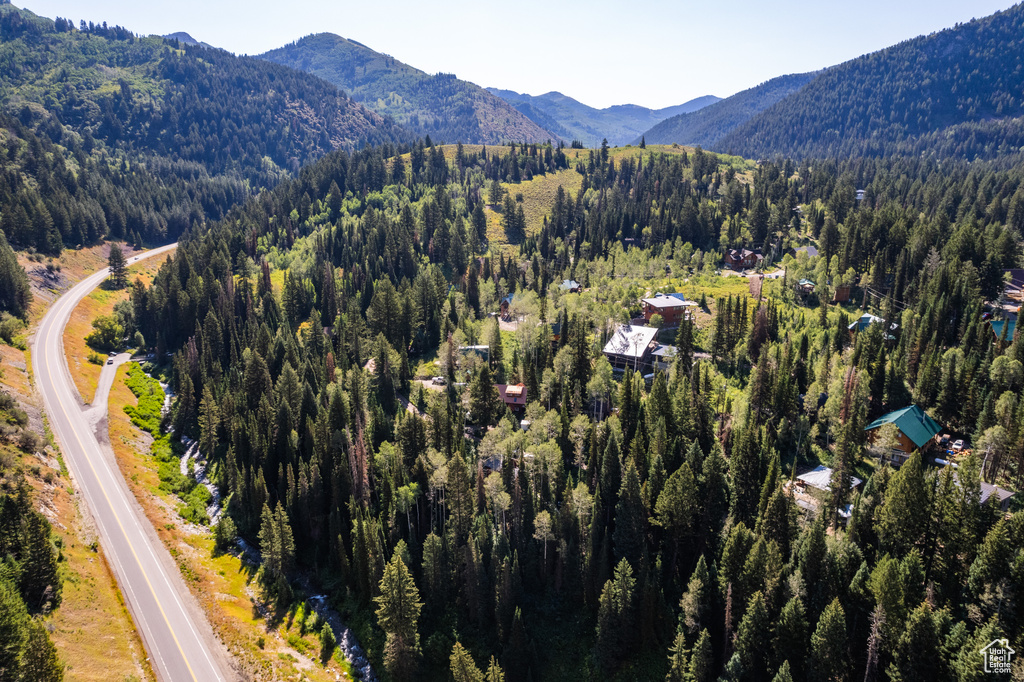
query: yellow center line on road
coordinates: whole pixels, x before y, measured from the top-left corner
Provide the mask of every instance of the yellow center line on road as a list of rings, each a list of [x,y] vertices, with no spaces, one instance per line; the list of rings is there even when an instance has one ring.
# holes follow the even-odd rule
[[[106,487],[103,483],[91,458],[86,453],[86,449],[79,433],[72,423],[71,417],[63,401],[60,391],[56,390],[57,405],[64,416],[87,462],[122,533],[167,627],[187,668],[193,681],[198,682],[197,678],[165,611],[148,575],[133,545],[130,540],[120,516],[114,506]],[[44,343],[45,365],[52,378],[58,375],[53,373],[52,361],[52,354],[46,353],[45,341]],[[55,315],[50,321],[51,327],[58,316],[54,310]],[[141,259],[137,257],[136,262]]]

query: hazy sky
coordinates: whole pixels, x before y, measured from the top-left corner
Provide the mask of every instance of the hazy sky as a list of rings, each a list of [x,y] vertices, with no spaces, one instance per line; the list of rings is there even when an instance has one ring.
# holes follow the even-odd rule
[[[141,34],[187,31],[195,38],[237,53],[257,54],[314,32],[331,32],[351,38],[430,73],[449,72],[478,84],[537,94],[557,90],[595,107],[629,103],[661,108],[707,94],[727,96],[779,75],[813,70],[1012,6],[1011,0],[811,0],[712,2],[708,0],[517,0],[503,3],[462,0],[183,0],[167,1],[109,0],[13,0],[39,15],[119,24]]]

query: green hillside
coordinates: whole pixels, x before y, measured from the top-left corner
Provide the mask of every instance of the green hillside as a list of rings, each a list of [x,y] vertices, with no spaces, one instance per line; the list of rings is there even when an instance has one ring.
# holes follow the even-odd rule
[[[1012,120],[1024,114],[1024,6],[1017,5],[1008,10],[927,36],[919,37],[828,69],[803,90],[771,107],[718,142],[717,148],[756,157],[779,153],[803,156],[885,154],[905,152],[975,157],[990,157],[1018,149],[1022,141],[1020,122]]]
[[[153,37],[140,37],[123,28],[45,19],[7,4],[0,6],[0,136],[0,225],[11,243],[20,248],[34,247],[49,253],[111,236],[156,243],[175,238],[194,223],[220,218],[229,207],[258,189],[270,186],[333,149],[396,142],[408,136],[397,125],[347,98],[336,87],[308,74],[267,62]]]
[[[798,91],[815,77],[815,72],[781,76],[690,113],[686,113],[666,119],[645,132],[644,137],[648,144],[690,144],[711,147],[720,139],[758,113]],[[641,139],[637,135],[634,141]]]
[[[517,111],[506,102],[474,84],[460,80],[451,74],[430,75],[387,55],[376,52],[362,44],[330,33],[309,35],[288,45],[261,55],[263,59],[311,73],[333,83],[372,110],[392,117],[403,126],[419,135],[449,142],[496,144],[512,141],[542,142],[554,138],[552,134]]]
[[[519,93],[514,91],[488,88],[490,92],[509,102],[533,121],[558,135],[564,140],[578,140],[591,147],[599,146],[604,138],[612,145],[627,145],[654,125],[671,117],[699,110],[721,100],[710,95],[693,99],[683,104],[661,109],[651,109],[633,104],[617,105],[601,109],[588,106],[559,92],[551,92],[538,96]]]

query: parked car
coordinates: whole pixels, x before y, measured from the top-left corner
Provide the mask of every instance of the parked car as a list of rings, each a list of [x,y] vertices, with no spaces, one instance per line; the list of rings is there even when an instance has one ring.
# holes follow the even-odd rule
[[[954,441],[952,445],[952,451],[956,453],[963,451],[965,444],[962,439],[957,439],[959,440]]]
[[[432,378],[432,384],[435,385],[442,386],[446,384],[445,378],[440,376],[436,376]]]
[[[113,358],[109,358],[106,364],[108,365],[112,365],[113,363]]]

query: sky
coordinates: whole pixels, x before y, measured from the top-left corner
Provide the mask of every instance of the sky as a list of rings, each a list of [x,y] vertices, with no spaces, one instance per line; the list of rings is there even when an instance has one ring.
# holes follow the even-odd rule
[[[521,0],[505,3],[458,0],[156,0],[14,0],[15,4],[43,16],[119,24],[140,34],[190,33],[194,38],[239,54],[259,54],[312,33],[329,32],[353,39],[429,73],[446,72],[486,87],[497,87],[537,95],[556,90],[597,108],[627,103],[660,108],[708,94],[724,97],[780,75],[820,69],[902,41],[1011,7],[1011,0],[780,0],[734,0],[728,3],[705,0]]]

